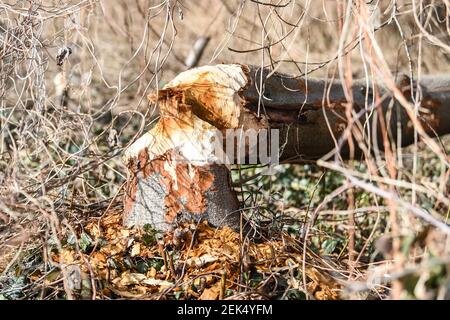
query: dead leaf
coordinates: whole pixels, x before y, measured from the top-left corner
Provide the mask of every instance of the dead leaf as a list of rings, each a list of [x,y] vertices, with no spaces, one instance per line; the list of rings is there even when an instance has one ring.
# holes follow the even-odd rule
[[[70,265],[68,264],[73,264],[75,260],[75,252],[72,250],[63,249],[60,254],[59,257],[59,263]]]
[[[101,236],[101,232],[99,227],[97,223],[97,222],[93,223],[90,223],[86,228],[86,229],[89,233],[91,235],[96,239],[97,239]]]
[[[140,283],[147,278],[146,277],[144,274],[136,273],[123,273],[121,279],[119,283],[121,286],[136,285]]]
[[[198,268],[200,268],[212,262],[214,262],[218,260],[218,258],[217,256],[213,256],[208,254],[205,254],[199,257],[195,257],[187,259],[186,262],[188,266],[194,266]]]
[[[157,270],[153,267],[152,266],[148,272],[147,271],[147,276],[150,278],[155,278],[157,274]]]
[[[131,253],[131,257],[134,257],[140,255],[141,252],[140,243],[134,243],[132,247]]]
[[[140,282],[143,284],[149,285],[152,286],[163,286],[167,287],[168,286],[172,286],[173,284],[173,283],[168,281],[151,278],[147,278]]]
[[[217,300],[218,296],[219,298],[220,290],[220,282],[218,282],[210,288],[205,289],[199,298],[199,300]]]

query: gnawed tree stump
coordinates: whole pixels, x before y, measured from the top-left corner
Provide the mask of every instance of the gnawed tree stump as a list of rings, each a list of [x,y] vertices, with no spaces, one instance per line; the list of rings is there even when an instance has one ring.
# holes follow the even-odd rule
[[[180,221],[205,219],[215,226],[226,225],[238,230],[240,221],[239,203],[231,184],[229,168],[222,164],[214,164],[214,149],[212,133],[217,122],[222,128],[232,128],[238,125],[240,98],[238,92],[248,82],[239,65],[223,66],[216,67],[204,67],[204,81],[210,83],[216,81],[224,86],[211,86],[198,89],[198,96],[195,90],[190,90],[190,86],[196,87],[204,84],[196,82],[201,75],[197,73],[187,72],[181,74],[159,91],[159,95],[150,97],[153,101],[159,100],[160,112],[160,119],[153,129],[135,142],[125,153],[125,161],[131,170],[124,202],[124,223],[129,226],[149,224],[158,230],[168,230]],[[200,101],[209,97],[208,108],[198,108],[201,102],[195,103],[196,99]],[[208,122],[201,119],[196,112],[208,112],[207,118],[215,121]],[[235,74],[239,74],[240,78],[229,78]],[[217,87],[220,92],[212,92]]]
[[[250,66],[235,64],[201,67],[183,72],[156,93],[149,96],[150,100],[159,104],[160,110],[159,122],[126,150],[124,160],[130,170],[124,203],[124,223],[129,226],[149,224],[158,230],[169,230],[180,221],[206,219],[214,226],[227,225],[235,229],[239,227],[240,216],[238,199],[231,186],[229,169],[226,165],[218,163],[214,149],[214,131],[230,129],[258,130],[275,128],[280,130],[280,161],[295,163],[317,159],[337,148],[341,157],[345,159],[365,152],[356,143],[351,154],[348,144],[338,140],[348,126],[346,112],[347,99],[340,81],[328,81],[312,78],[304,79],[276,73],[267,78],[269,71]],[[387,129],[391,142],[399,141],[403,147],[414,141],[414,128],[419,127],[421,134],[440,135],[450,133],[450,76],[422,77],[420,85],[422,96],[418,119],[412,119],[410,113],[393,96],[390,90],[378,83],[366,85],[366,80],[353,81],[351,89],[353,117],[371,127],[371,143],[376,144],[383,152],[384,142],[380,122]],[[397,85],[403,97],[410,99],[409,79],[403,77]],[[373,101],[379,103],[369,108]],[[380,116],[386,121],[379,121]]]

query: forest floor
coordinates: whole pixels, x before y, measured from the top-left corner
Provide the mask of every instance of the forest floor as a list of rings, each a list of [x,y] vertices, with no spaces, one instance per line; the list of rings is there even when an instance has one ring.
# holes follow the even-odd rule
[[[316,164],[280,165],[274,176],[257,176],[260,169],[252,166],[233,167],[232,177],[245,216],[264,231],[264,237],[242,234],[226,228],[213,228],[205,224],[181,226],[169,234],[159,234],[150,228],[130,229],[122,227],[122,197],[128,171],[121,158],[125,148],[152,127],[158,115],[157,107],[148,102],[147,95],[187,68],[184,61],[198,38],[208,36],[210,40],[197,64],[242,63],[268,67],[297,76],[339,79],[344,64],[345,77],[375,80],[377,69],[388,68],[393,76],[450,73],[450,54],[436,43],[436,38],[448,44],[448,8],[440,1],[398,1],[394,11],[390,6],[391,1],[371,1],[371,25],[364,29],[361,24],[360,9],[354,2],[347,32],[343,32],[343,1],[288,1],[286,6],[265,5],[260,1],[211,0],[207,1],[163,1],[153,6],[154,1],[141,0],[91,1],[6,1],[0,3],[0,299],[391,299],[395,282],[399,299],[450,299],[450,237],[444,231],[425,222],[403,206],[397,206],[370,191],[380,187],[392,190],[402,203],[448,225],[450,173],[448,165],[449,135],[434,139],[447,157],[446,162],[418,138],[417,144],[403,149],[393,148],[394,174],[385,156],[381,154],[361,161],[328,162],[337,166],[332,170]],[[420,17],[427,25],[419,29],[412,5],[420,2],[423,9]],[[73,51],[60,64],[56,57],[67,46]],[[374,33],[371,41],[362,37],[371,27]],[[376,51],[382,51],[381,61],[371,61]],[[348,50],[339,60],[337,54],[343,45]],[[349,177],[357,179],[361,185],[349,184]]]
[[[305,244],[304,237],[305,217],[312,202],[322,201],[331,190],[342,184],[342,177],[332,172],[323,172],[313,165],[283,165],[276,176],[267,176],[256,182],[250,180],[236,191],[248,194],[246,204],[250,207],[259,207],[259,212],[253,214],[266,231],[264,236],[246,235],[227,228],[213,228],[204,223],[183,225],[171,232],[160,234],[148,227],[131,229],[122,226],[122,204],[120,195],[100,204],[96,203],[81,210],[75,206],[69,208],[63,223],[67,226],[57,239],[51,236],[43,243],[41,237],[32,237],[19,247],[12,245],[3,247],[0,262],[0,299],[52,299],[56,298],[99,299],[352,299],[384,299],[389,297],[389,279],[383,279],[383,273],[392,269],[395,263],[391,258],[384,230],[389,224],[389,215],[380,198],[379,208],[370,207],[370,195],[363,191],[355,194],[357,206],[365,209],[355,215],[357,221],[355,250],[359,253],[357,260],[349,261],[348,246],[348,231],[345,227],[348,213],[346,197],[335,197],[320,214]],[[424,226],[422,231],[402,238],[402,247],[411,270],[401,276],[411,297],[417,297],[417,286],[423,286],[424,293],[437,295],[449,284],[448,261],[439,261],[438,257],[445,257],[446,247],[439,232]],[[259,169],[251,167],[233,171],[234,178],[253,175]],[[427,281],[419,284],[424,266],[428,273]],[[425,175],[430,168],[425,165],[421,169]],[[269,213],[273,215],[268,220],[260,219]],[[417,253],[413,259],[410,255],[410,251]],[[449,145],[450,139],[444,138],[444,142]],[[280,205],[285,207],[280,216]],[[269,206],[266,197],[270,197]]]

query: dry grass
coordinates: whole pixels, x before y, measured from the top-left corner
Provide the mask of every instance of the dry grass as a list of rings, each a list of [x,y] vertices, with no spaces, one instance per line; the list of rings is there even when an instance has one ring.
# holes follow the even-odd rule
[[[334,161],[333,157],[324,159],[315,166],[284,166],[285,174],[241,186],[244,203],[256,220],[269,216],[272,238],[263,243],[233,242],[242,255],[247,252],[255,261],[276,259],[250,274],[244,269],[229,271],[224,281],[213,261],[197,270],[186,268],[182,276],[169,268],[146,271],[144,277],[172,282],[161,291],[160,287],[123,281],[139,271],[135,260],[130,266],[98,268],[91,260],[101,254],[111,255],[111,240],[104,235],[125,231],[116,220],[114,228],[105,226],[100,236],[91,229],[94,222],[100,225],[120,211],[122,186],[126,178],[126,169],[120,159],[121,151],[149,126],[158,112],[145,99],[148,93],[185,69],[183,62],[196,39],[204,35],[212,38],[198,64],[238,62],[265,66],[298,75],[340,78],[348,84],[352,77],[381,78],[387,87],[401,72],[419,80],[422,74],[450,73],[448,44],[450,37],[448,1],[418,0],[355,2],[346,15],[347,1],[272,1],[276,6],[250,1],[97,1],[92,0],[64,1],[2,1],[0,8],[0,297],[9,298],[182,298],[201,296],[205,290],[220,297],[273,298],[412,298],[425,299],[450,298],[450,254],[448,228],[432,227],[414,214],[417,208],[446,225],[449,212],[449,184],[448,137],[441,143],[417,133],[417,143],[408,149],[394,149],[387,157],[378,152],[363,163]],[[181,268],[192,252],[201,255],[215,247],[226,230],[218,230],[218,236],[205,226],[194,243],[166,251],[176,255],[174,269]],[[145,244],[138,230],[125,235],[143,246],[141,261],[163,257],[158,244]],[[90,285],[81,285],[74,290],[71,274],[77,264]],[[69,45],[73,52],[60,68],[56,63],[58,49]],[[132,253],[127,242],[117,253],[123,263]],[[218,255],[228,268],[235,268],[235,257]],[[118,277],[118,286],[105,293],[102,286],[111,286]],[[188,286],[204,276],[195,292]],[[114,269],[119,274],[107,277],[103,273]],[[417,110],[418,101],[406,107]],[[265,249],[273,251],[270,258],[265,257]],[[387,194],[396,196],[396,201],[389,200]],[[252,168],[241,172],[251,175]],[[210,272],[213,280],[202,274]]]

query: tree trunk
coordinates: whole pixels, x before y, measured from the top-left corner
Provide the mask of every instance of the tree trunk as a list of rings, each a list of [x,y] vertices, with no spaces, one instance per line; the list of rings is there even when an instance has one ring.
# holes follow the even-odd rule
[[[124,204],[124,223],[129,226],[140,226],[148,224],[161,231],[169,230],[181,221],[205,219],[215,226],[227,225],[235,229],[239,228],[239,203],[231,186],[229,170],[225,164],[215,164],[214,140],[211,134],[214,130],[239,129],[247,130],[280,129],[280,161],[293,163],[317,159],[336,149],[344,160],[368,152],[360,142],[350,148],[347,139],[340,139],[348,126],[348,96],[351,101],[351,120],[352,135],[378,147],[383,151],[383,125],[392,141],[399,141],[403,147],[414,142],[415,127],[423,135],[441,135],[450,133],[450,76],[423,76],[420,85],[422,99],[417,120],[397,99],[410,99],[410,80],[404,76],[397,84],[398,92],[389,90],[380,83],[369,83],[368,88],[365,80],[355,81],[346,96],[341,82],[312,78],[304,79],[276,73],[267,78],[270,70],[261,70],[255,67],[235,64],[199,67],[182,73],[156,93],[149,96],[150,100],[159,104],[161,117],[156,125],[126,150],[124,160],[130,169]],[[371,130],[363,129],[361,123],[366,123]],[[370,139],[365,136],[366,131],[372,135]]]

